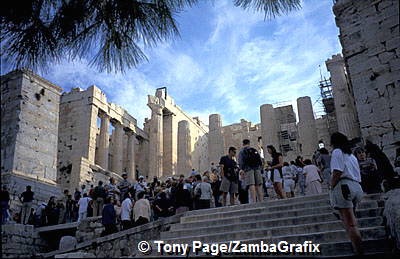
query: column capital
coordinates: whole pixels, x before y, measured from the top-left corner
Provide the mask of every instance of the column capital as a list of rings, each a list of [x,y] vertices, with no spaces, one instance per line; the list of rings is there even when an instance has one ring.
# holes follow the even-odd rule
[[[117,120],[113,118],[111,118],[110,121],[112,125],[116,128],[121,128],[123,127],[122,123]]]
[[[98,111],[98,116],[103,119],[104,118],[110,118],[110,116],[104,111],[100,109]]]

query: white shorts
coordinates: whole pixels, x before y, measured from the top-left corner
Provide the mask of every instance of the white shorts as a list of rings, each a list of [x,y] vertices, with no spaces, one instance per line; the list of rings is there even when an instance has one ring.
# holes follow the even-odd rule
[[[273,179],[273,183],[282,183],[282,179],[283,180],[280,173],[278,169],[274,169],[273,174],[274,174]]]
[[[293,179],[284,179],[284,191],[287,193],[294,192],[295,187],[295,183]]]

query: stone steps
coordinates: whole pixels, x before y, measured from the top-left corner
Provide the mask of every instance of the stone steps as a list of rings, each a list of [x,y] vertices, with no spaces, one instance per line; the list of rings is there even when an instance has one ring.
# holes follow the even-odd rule
[[[168,244],[188,244],[190,247],[193,241],[200,241],[204,244],[219,243],[226,244],[232,241],[239,241],[250,244],[258,244],[262,241],[269,244],[285,241],[293,244],[311,240],[314,244],[320,244],[321,253],[315,254],[293,254],[303,256],[349,256],[353,254],[351,244],[340,220],[333,215],[329,200],[329,195],[325,193],[317,195],[296,197],[291,199],[267,201],[259,203],[208,209],[188,212],[180,219],[180,223],[171,225],[169,231],[162,232],[159,239]],[[366,254],[382,254],[389,251],[382,214],[384,203],[380,194],[366,195],[356,211],[359,226]],[[150,241],[154,251],[146,257],[160,256],[155,249],[155,241]],[[252,256],[248,254],[224,254],[220,256]],[[284,254],[269,254],[269,256],[289,257],[294,255]],[[213,256],[203,253],[197,255],[193,254],[189,256]],[[254,254],[253,256],[258,256],[261,254]]]
[[[240,210],[240,209],[232,211],[224,212],[213,213],[198,215],[189,216],[185,216],[181,218],[181,223],[188,223],[202,221],[212,218],[213,219],[230,219],[236,216],[253,215],[270,212],[296,211],[303,208],[308,208],[323,207],[330,206],[329,200],[325,199],[314,201],[308,201],[303,203],[284,205],[270,206],[254,208],[248,208]],[[378,207],[378,201],[368,200],[369,201],[364,201],[360,204],[360,208],[374,207]]]
[[[308,216],[318,214],[331,214],[333,217],[331,206],[322,206],[320,207],[309,208],[298,210],[292,210],[276,212],[265,212],[257,214],[243,215],[229,218],[218,218],[216,219],[211,217],[207,219],[199,221],[192,222],[188,222],[177,224],[171,226],[171,231],[190,228],[188,229],[198,228],[221,225],[230,224],[250,223],[254,221],[260,221],[268,219],[278,221],[282,220],[283,221],[288,218],[296,218],[300,219],[305,216]],[[361,208],[356,211],[357,217],[363,217],[370,216],[368,217],[378,216],[383,212],[383,208],[379,206],[367,209],[361,209]]]
[[[277,227],[298,226],[302,226],[306,224],[327,223],[331,223],[333,224],[340,223],[335,216],[331,213],[326,213],[324,214],[316,214],[298,217],[290,217],[283,219],[271,219],[246,222],[245,223],[231,224],[218,225],[213,224],[209,226],[205,227],[197,227],[195,224],[191,229],[170,230],[170,231],[161,233],[161,238],[164,239],[178,237],[190,236],[194,232],[200,235],[202,234],[219,233],[231,231],[239,231],[243,229],[258,229],[268,228],[272,229]],[[367,224],[371,224],[378,225],[383,223],[382,217],[361,217],[359,223],[360,226],[369,226]],[[367,213],[360,216],[368,216]]]

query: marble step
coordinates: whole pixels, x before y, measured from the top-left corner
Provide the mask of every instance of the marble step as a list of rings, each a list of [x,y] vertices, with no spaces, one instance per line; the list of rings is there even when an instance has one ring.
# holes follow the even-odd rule
[[[336,222],[337,218],[331,213],[325,213],[323,214],[315,214],[297,217],[291,217],[275,219],[271,219],[267,218],[260,220],[245,222],[233,223],[228,220],[223,225],[215,224],[211,224],[205,227],[199,227],[193,224],[191,228],[180,229],[176,230],[172,230],[165,232],[161,232],[161,239],[189,236],[193,233],[200,234],[198,235],[204,234],[225,232],[230,231],[238,231],[246,229],[257,229],[278,227],[291,226],[316,223],[331,222]],[[367,213],[359,215],[362,216],[357,220],[364,220],[361,222],[367,222],[379,224],[382,224],[382,217],[368,217]],[[363,219],[372,219],[367,221]]]
[[[179,242],[187,243],[196,240],[203,242],[219,242],[233,240],[251,239],[260,238],[266,238],[274,240],[278,237],[285,236],[289,236],[293,237],[315,233],[320,233],[336,231],[344,231],[343,226],[340,220],[335,220],[326,222],[301,224],[302,225],[270,227],[253,229],[233,230],[229,230],[222,232],[215,232],[211,231],[205,234],[199,234],[194,231],[183,236],[175,235],[172,237],[168,237],[162,236],[161,239],[173,243],[181,243]],[[378,229],[382,223],[382,218],[378,217],[373,218],[362,218],[357,220],[361,228],[373,228]],[[338,241],[335,239],[331,240],[329,236],[317,236],[322,241]],[[315,242],[315,239],[308,239]]]

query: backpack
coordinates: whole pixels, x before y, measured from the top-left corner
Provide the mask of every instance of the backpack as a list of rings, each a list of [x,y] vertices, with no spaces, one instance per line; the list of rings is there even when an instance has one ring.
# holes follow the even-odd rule
[[[248,148],[244,150],[244,161],[245,167],[253,168],[257,168],[261,166],[262,166],[262,161],[259,153],[256,149],[252,148]]]
[[[198,200],[199,199],[200,199],[202,193],[201,192],[201,186],[198,186],[200,187],[196,190],[198,191],[195,191],[194,196],[194,198]],[[199,183],[199,185],[201,184],[203,183]]]
[[[107,196],[104,187],[100,186],[96,186],[94,190],[92,195],[93,197],[91,198],[95,199],[100,198],[105,198]]]

